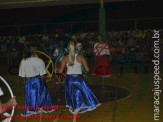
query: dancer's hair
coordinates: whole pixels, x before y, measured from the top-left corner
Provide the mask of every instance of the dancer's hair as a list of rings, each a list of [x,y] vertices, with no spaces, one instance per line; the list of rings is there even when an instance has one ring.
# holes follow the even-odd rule
[[[103,35],[102,34],[98,34],[97,33],[96,38],[99,36],[101,36],[103,39]]]
[[[74,41],[70,41],[69,46],[69,60],[68,64],[69,66],[73,66],[74,65],[75,53],[75,48],[76,46]]]
[[[30,56],[36,54],[34,52],[30,50],[30,47],[36,47],[37,49],[37,45],[33,43],[30,43],[27,48],[27,49],[24,50],[23,54],[23,58],[26,59],[30,57],[32,57]]]

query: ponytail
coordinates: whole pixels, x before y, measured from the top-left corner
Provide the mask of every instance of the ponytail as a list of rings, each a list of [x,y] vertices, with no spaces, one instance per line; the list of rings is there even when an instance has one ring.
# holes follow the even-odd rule
[[[74,65],[75,53],[75,45],[74,41],[70,41],[69,48],[69,60],[68,64],[69,66],[73,66]]]

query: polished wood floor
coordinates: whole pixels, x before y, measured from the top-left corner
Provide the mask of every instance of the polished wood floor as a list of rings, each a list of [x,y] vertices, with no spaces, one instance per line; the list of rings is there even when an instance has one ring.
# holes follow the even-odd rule
[[[81,114],[79,119],[77,119],[77,122],[154,122],[154,115],[153,94],[152,90],[154,86],[153,85],[153,74],[151,73],[126,73],[119,75],[121,74],[112,73],[111,77],[105,79],[105,86],[114,86],[119,87],[125,89],[129,91],[129,95],[125,97],[118,100],[113,101],[109,101],[101,104],[102,105],[98,107],[95,110]],[[24,79],[21,78],[15,75],[5,74],[3,74],[3,76],[9,83],[14,92],[14,93],[17,97],[18,105],[23,106],[24,104]],[[89,85],[101,85],[101,80],[100,78],[96,76],[88,75],[86,79],[87,80]],[[60,105],[58,110],[57,110],[49,115],[55,115],[59,114],[66,115],[72,115],[64,105]],[[68,119],[64,119],[61,118],[57,119],[43,119],[42,122],[72,122],[72,119],[66,118]],[[58,87],[55,83],[55,78],[53,78],[52,81],[48,82],[47,85],[49,89],[54,89]],[[163,104],[160,104],[160,122],[163,122],[162,109],[163,111],[162,105]],[[16,120],[16,118],[11,121],[16,122],[24,122],[24,119],[17,118]],[[21,114],[21,110],[15,110],[15,115],[19,115]],[[33,119],[29,119],[29,122],[36,122],[39,120]],[[162,103],[163,103],[163,98],[162,100],[163,95],[161,93],[160,99],[160,103]],[[99,86],[99,93],[102,89],[101,86],[100,88]],[[64,99],[60,99],[60,101],[64,102]],[[163,75],[162,74],[159,76],[163,78]],[[163,86],[162,82],[160,85]],[[3,71],[4,71],[8,69],[4,69]],[[48,114],[43,114],[46,115]]]

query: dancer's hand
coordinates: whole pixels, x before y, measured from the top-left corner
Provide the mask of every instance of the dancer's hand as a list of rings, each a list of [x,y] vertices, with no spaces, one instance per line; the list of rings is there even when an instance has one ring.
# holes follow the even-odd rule
[[[9,106],[16,106],[17,105],[16,96],[15,96],[9,100],[8,103]]]
[[[58,70],[58,68],[55,68],[54,71],[56,74]]]
[[[45,81],[51,81],[51,77],[47,77],[47,80]]]

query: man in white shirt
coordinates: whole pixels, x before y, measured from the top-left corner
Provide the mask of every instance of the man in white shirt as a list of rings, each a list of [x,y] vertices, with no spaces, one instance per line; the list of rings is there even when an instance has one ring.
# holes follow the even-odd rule
[[[10,106],[16,106],[17,105],[16,98],[15,96],[12,98],[7,102],[3,104],[2,104],[0,100],[0,114],[1,114],[6,111],[4,110],[6,109],[2,109],[7,107]],[[2,90],[1,89],[0,87],[0,96],[2,96],[4,94]]]

